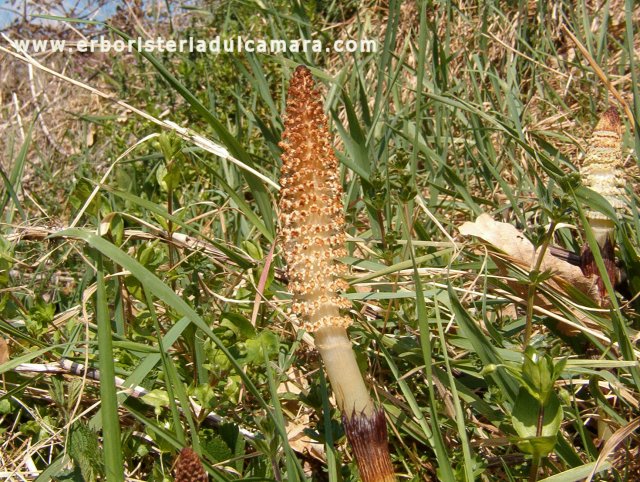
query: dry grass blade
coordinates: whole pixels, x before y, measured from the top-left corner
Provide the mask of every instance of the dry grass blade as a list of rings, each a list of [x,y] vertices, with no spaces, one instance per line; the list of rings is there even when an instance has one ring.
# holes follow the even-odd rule
[[[566,25],[562,25],[563,30],[571,39],[588,62],[602,83],[606,86],[609,91],[622,106],[628,119],[634,121],[635,117],[627,102],[610,80],[603,70],[598,64],[586,48]]]
[[[100,370],[69,360],[63,359],[56,363],[48,363],[44,364],[34,363],[23,363],[14,368],[14,371],[20,373],[34,373],[65,374],[73,376],[77,376],[96,381],[100,381],[101,375]],[[120,377],[115,377],[115,385],[119,388],[121,392],[135,398],[142,399],[150,393],[148,390],[140,386],[128,386],[126,380]],[[208,420],[211,424],[218,426],[227,423],[226,419],[220,415],[214,412],[204,408],[191,400],[191,409],[197,417],[206,412],[204,419]],[[252,440],[262,436],[243,427],[238,428],[240,434],[247,439]]]
[[[588,477],[586,478],[585,482],[590,482],[600,466],[613,453],[617,446],[621,443],[635,431],[640,427],[640,417],[633,420],[625,426],[622,427],[612,434],[603,447],[597,460],[596,463]]]
[[[46,67],[23,51],[20,50],[18,45],[6,36],[7,35],[1,34],[20,54],[0,46],[0,51],[8,54],[15,58],[35,67],[45,72],[79,87],[110,101],[142,117],[167,130],[173,131],[182,138],[219,157],[225,159],[252,174],[277,190],[280,188],[278,184],[263,174],[248,166],[231,155],[226,148],[197,133],[190,129],[179,126],[173,122],[161,120],[114,97],[90,86]]]

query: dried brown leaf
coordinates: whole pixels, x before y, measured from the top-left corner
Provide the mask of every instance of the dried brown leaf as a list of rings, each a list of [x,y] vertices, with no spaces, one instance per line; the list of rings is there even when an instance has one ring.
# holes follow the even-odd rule
[[[531,270],[535,265],[539,253],[523,233],[510,224],[496,221],[486,214],[482,214],[473,222],[466,222],[458,229],[462,235],[478,237],[504,254],[492,257],[498,266],[503,270],[505,269],[505,259],[526,270]],[[595,277],[585,277],[580,268],[554,256],[547,251],[544,256],[540,266],[540,271],[549,271],[553,276],[548,282],[549,286],[567,295],[569,286],[576,288],[596,300],[597,292]],[[553,305],[544,296],[538,295],[535,300],[536,304],[548,310],[553,310]],[[521,283],[509,282],[510,287],[524,298],[527,288]],[[586,325],[593,327],[593,323],[582,314],[575,312],[576,317]],[[575,334],[577,330],[572,326],[564,326],[558,327],[567,334]]]
[[[8,345],[5,339],[1,337],[0,338],[0,365],[8,361],[9,359],[9,352]]]
[[[291,413],[296,413],[295,418],[287,421],[286,430],[288,437],[289,444],[293,450],[301,454],[308,454],[322,463],[326,462],[326,458],[323,444],[313,441],[307,434],[305,430],[311,426],[310,417],[309,413],[305,407],[301,405],[297,397],[285,397],[282,401],[283,406]],[[287,378],[281,382],[277,389],[278,394],[288,394],[298,396],[309,388],[308,380],[303,370],[296,367],[290,367],[287,373]]]
[[[460,233],[466,236],[475,236],[497,248],[508,256],[513,263],[526,269],[531,269],[535,264],[538,252],[530,241],[518,230],[510,224],[493,220],[488,214],[482,214],[473,222],[466,222],[460,228]],[[561,288],[568,283],[586,294],[594,295],[594,279],[585,277],[580,268],[558,258],[547,252],[544,256],[540,267],[540,271],[550,271],[554,276],[554,280]]]
[[[327,461],[324,449],[324,444],[316,442],[308,435],[306,431],[311,425],[309,414],[302,413],[295,420],[287,422],[286,429],[289,444],[293,450],[301,454],[306,454],[323,463]]]

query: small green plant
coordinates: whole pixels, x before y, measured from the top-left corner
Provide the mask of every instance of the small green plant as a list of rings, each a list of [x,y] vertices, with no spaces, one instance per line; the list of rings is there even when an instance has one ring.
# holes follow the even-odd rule
[[[510,373],[519,381],[520,385],[513,409],[512,416],[513,427],[518,435],[516,442],[519,448],[532,456],[532,463],[530,481],[535,481],[538,477],[537,471],[541,460],[554,450],[561,425],[564,417],[561,399],[558,395],[555,385],[559,378],[566,364],[566,358],[556,362],[548,354],[540,355],[533,347],[529,346],[525,349],[523,362],[519,370],[509,368]]]

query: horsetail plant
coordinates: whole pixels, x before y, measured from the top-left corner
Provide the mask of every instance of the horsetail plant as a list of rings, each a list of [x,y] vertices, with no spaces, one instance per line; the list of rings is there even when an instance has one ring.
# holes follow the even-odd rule
[[[624,208],[624,190],[626,176],[623,167],[623,161],[621,149],[621,123],[618,111],[614,106],[603,113],[593,132],[590,142],[580,173],[583,184],[604,197],[617,212]],[[592,209],[587,209],[585,216],[592,230],[600,251],[607,274],[613,286],[616,282],[617,272],[615,264],[615,222],[607,216]],[[581,268],[586,277],[599,274],[591,248],[587,244],[582,248],[581,257]],[[603,280],[599,277],[597,282],[600,296],[604,297],[605,290]]]
[[[177,458],[174,466],[175,482],[208,482],[208,475],[197,453],[193,449],[186,447],[182,449]]]
[[[338,163],[330,141],[327,119],[323,111],[320,95],[314,86],[314,81],[308,67],[298,66],[290,82],[286,107],[285,128],[280,146],[283,150],[282,158],[280,210],[280,235],[285,258],[288,266],[289,288],[293,295],[292,311],[299,317],[305,330],[315,335],[315,344],[321,356],[340,411],[348,440],[352,447],[361,478],[365,482],[386,482],[395,480],[388,448],[387,431],[384,410],[376,408],[362,377],[346,329],[353,321],[341,311],[348,309],[351,303],[340,295],[348,286],[341,277],[347,269],[337,260],[346,254],[342,196],[343,192],[338,178]]]

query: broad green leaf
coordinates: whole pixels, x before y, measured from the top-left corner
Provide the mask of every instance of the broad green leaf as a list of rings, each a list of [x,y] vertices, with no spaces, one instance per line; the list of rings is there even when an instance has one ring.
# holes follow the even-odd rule
[[[221,320],[220,325],[227,327],[233,331],[240,339],[244,340],[250,338],[255,337],[256,333],[255,328],[247,318],[237,313],[226,312],[221,315]]]
[[[263,358],[271,358],[273,354],[277,352],[279,341],[277,335],[267,329],[263,329],[257,337],[249,339],[245,342],[246,348],[246,354],[245,359],[246,363],[251,363],[258,364]]]
[[[558,433],[563,417],[563,411],[559,399],[555,393],[550,394],[547,404],[543,406],[525,388],[520,387],[512,415],[512,423],[519,437],[517,442],[520,449],[537,457],[544,457],[554,449]]]
[[[79,467],[85,481],[89,482],[96,481],[104,472],[104,468],[101,461],[101,450],[99,442],[98,434],[82,422],[76,422],[71,430],[68,448],[69,455]]]

